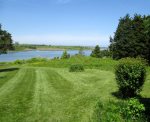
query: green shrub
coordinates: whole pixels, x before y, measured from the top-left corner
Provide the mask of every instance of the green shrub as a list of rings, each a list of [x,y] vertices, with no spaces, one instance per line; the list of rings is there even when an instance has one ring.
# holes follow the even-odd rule
[[[65,50],[62,55],[61,58],[62,59],[66,59],[70,58],[70,54],[68,54],[66,50]]]
[[[52,59],[56,60],[60,58],[59,57],[55,57]]]
[[[101,58],[101,51],[99,45],[96,45],[90,56],[92,57]]]
[[[132,98],[127,102],[127,107],[122,109],[124,110],[124,113],[126,113],[125,116],[133,119],[142,118],[142,117],[144,114],[145,109],[144,105],[140,103],[138,99]]]
[[[75,65],[71,65],[69,69],[70,72],[80,72],[84,71],[84,69],[83,65],[79,64],[73,64]]]
[[[17,60],[13,62],[15,63],[13,64],[25,64],[25,60]]]
[[[116,67],[115,71],[116,79],[119,89],[119,91],[123,97],[133,97],[138,94],[141,90],[145,80],[146,73],[145,64],[143,64],[141,60],[138,60],[134,58],[124,58],[126,59],[121,59]]]
[[[111,52],[108,50],[101,50],[101,57],[111,57]]]

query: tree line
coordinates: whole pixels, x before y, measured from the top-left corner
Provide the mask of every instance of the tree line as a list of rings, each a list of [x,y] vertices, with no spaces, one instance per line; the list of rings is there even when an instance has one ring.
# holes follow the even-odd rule
[[[90,56],[100,58],[105,56],[108,57],[108,56],[113,58],[114,59],[119,59],[127,57],[137,58],[138,57],[146,59],[149,63],[150,65],[150,16],[143,16],[135,14],[132,18],[128,13],[125,17],[121,18],[120,18],[118,26],[114,35],[114,37],[110,37],[110,43],[109,50],[100,50],[100,46],[99,48],[98,44],[92,52]]]

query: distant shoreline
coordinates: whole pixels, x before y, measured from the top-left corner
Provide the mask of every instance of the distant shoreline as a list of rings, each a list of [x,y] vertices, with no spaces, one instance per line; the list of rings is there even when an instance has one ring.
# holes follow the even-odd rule
[[[73,50],[80,50],[78,49],[26,49],[22,50],[11,50],[7,52],[20,52],[33,51],[63,51],[68,50],[66,51]],[[92,52],[92,49],[84,49],[83,51],[87,50],[91,50]]]
[[[35,45],[29,44],[20,44],[18,45],[14,45],[15,49],[14,51],[30,51],[34,50],[45,51],[57,51],[72,50],[92,50],[95,48],[91,46],[61,46],[47,45],[37,45],[33,44]],[[101,50],[109,49],[107,47],[101,47]]]
[[[78,49],[26,49],[22,50],[11,50],[7,52],[15,52],[28,51],[59,51],[72,50],[80,50]],[[87,50],[93,50],[91,49],[85,49],[82,51]]]

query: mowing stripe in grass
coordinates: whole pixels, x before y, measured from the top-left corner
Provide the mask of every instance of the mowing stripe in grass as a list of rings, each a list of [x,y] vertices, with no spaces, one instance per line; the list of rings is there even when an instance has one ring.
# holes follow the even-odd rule
[[[8,81],[1,87],[1,91],[7,89],[5,92],[1,93],[0,98],[0,121],[5,122],[13,121],[26,122],[59,122],[57,121],[64,122],[88,122],[92,115],[94,110],[95,105],[100,98],[107,99],[111,96],[109,90],[115,88],[112,81],[114,77],[113,73],[105,71],[95,70],[85,70],[85,72],[77,73],[72,73],[68,72],[68,69],[57,69],[40,67],[36,67],[32,68],[28,67],[29,68],[24,68],[20,69],[16,75],[12,79]],[[6,91],[9,89],[11,91]]]
[[[70,98],[65,103],[69,105],[63,110],[69,115],[67,116],[71,116],[69,121],[88,121],[91,117],[96,104],[97,104],[98,101],[104,99],[102,100],[107,100],[112,98],[111,91],[115,90],[115,87],[116,83],[112,81],[114,81],[114,75],[112,72],[97,70],[86,70],[85,72],[73,73],[68,72],[68,69],[53,69],[60,75],[69,81],[72,82],[74,89],[74,90],[70,96]],[[110,87],[108,86],[112,86],[112,88]],[[64,100],[63,103],[65,102]]]
[[[69,93],[71,92],[67,90],[72,90],[71,87],[72,85],[67,81],[58,75],[55,71],[47,69],[48,68],[42,68],[38,69],[37,67],[36,72],[36,80],[34,96],[33,103],[32,107],[30,111],[32,114],[32,116],[27,118],[27,120],[31,120],[33,118],[32,122],[33,121],[43,122],[46,121],[59,121],[61,117],[59,117],[63,114],[61,114],[62,110],[61,109],[63,99],[63,95],[65,97],[67,96],[67,92]],[[61,115],[58,117],[56,116]],[[63,119],[63,116],[62,117]]]
[[[33,69],[29,69],[26,68],[22,69],[10,80],[5,84],[3,86],[0,90],[1,90],[0,95],[0,113],[1,117],[0,118],[0,122],[24,122],[26,117],[29,116],[28,113],[28,111],[31,106],[31,104],[30,104],[32,100],[34,91],[35,75],[35,70]]]
[[[51,99],[50,94],[54,94],[53,93],[49,91],[52,91],[49,86],[49,84],[47,78],[46,72],[42,69],[36,69],[36,82],[35,86],[34,97],[32,103],[32,108],[30,110],[31,114],[32,115],[27,118],[27,121],[33,121],[40,122],[49,121],[47,120],[48,118],[51,114],[51,106],[50,108],[52,101],[52,97]]]
[[[15,68],[9,68],[11,69],[15,69],[12,71],[3,71],[3,73],[0,69],[1,72],[0,73],[0,87],[1,87],[8,81],[17,73],[19,69]],[[3,70],[4,70],[4,69],[3,68]]]
[[[68,95],[68,92],[70,94],[74,89],[73,90],[73,85],[71,81],[67,80],[62,76],[55,71],[53,70],[46,70],[46,74],[49,76],[47,77],[51,85],[58,94],[62,95],[60,96],[64,95],[62,96],[66,95],[64,96]]]
[[[0,98],[2,98],[2,96],[5,96],[13,91],[17,84],[19,84],[19,82],[21,82],[25,76],[26,74],[24,69],[23,69],[19,70],[19,72],[15,75],[14,76],[14,77],[7,82],[6,81],[4,85],[3,83],[3,85],[0,89]]]

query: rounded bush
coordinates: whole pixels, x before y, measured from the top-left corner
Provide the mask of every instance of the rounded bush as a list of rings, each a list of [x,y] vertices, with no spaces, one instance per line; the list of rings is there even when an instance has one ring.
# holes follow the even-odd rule
[[[146,72],[145,65],[142,61],[134,58],[125,58],[120,60],[118,65],[116,67],[115,76],[116,74],[116,79],[119,89],[119,91],[123,97],[133,97],[139,93],[140,92],[145,81]]]
[[[84,71],[84,69],[83,65],[79,64],[73,64],[75,65],[71,65],[69,69],[70,72],[80,72]]]

